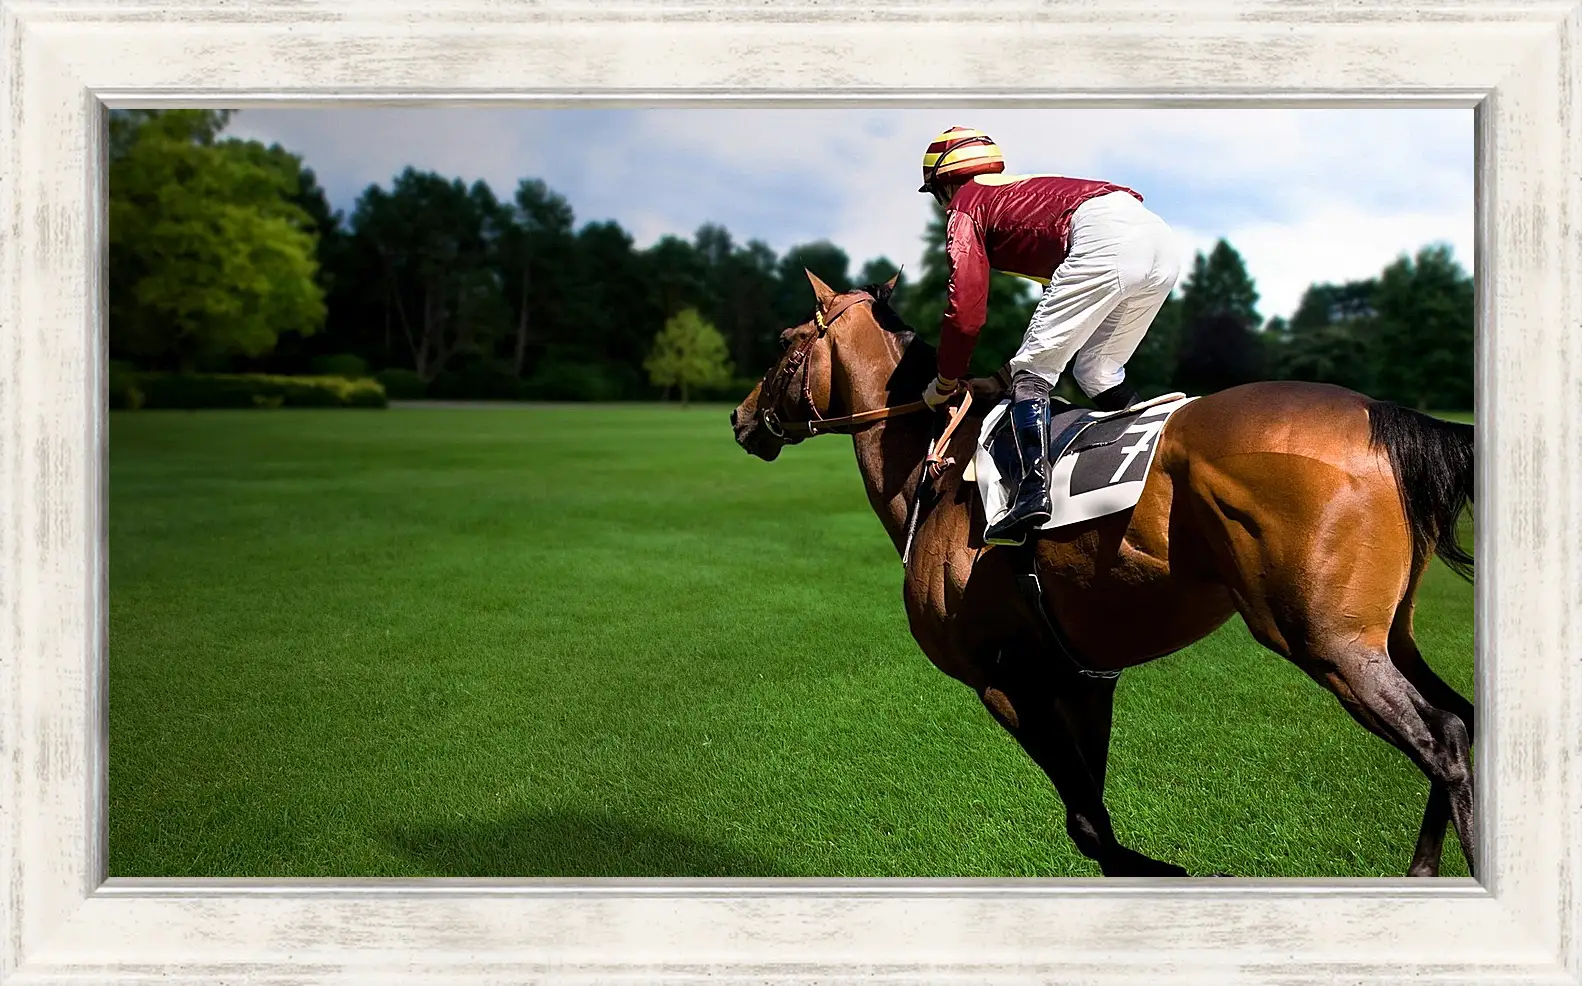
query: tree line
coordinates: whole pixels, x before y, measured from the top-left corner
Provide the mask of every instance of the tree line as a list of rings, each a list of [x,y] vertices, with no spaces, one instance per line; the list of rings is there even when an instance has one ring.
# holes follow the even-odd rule
[[[739,241],[720,224],[704,224],[689,238],[666,236],[644,249],[615,221],[578,222],[571,204],[538,178],[525,178],[504,198],[486,185],[410,168],[359,195],[348,214],[332,209],[313,171],[281,146],[223,137],[228,111],[113,111],[110,123],[110,343],[112,360],[150,370],[377,376],[394,396],[621,400],[680,395],[737,399],[779,354],[778,334],[812,315],[806,267],[839,291],[889,279],[897,267],[883,256],[855,266],[846,252],[826,240],[799,245],[779,255],[760,240]],[[1428,246],[1364,281],[1312,285],[1291,318],[1262,319],[1254,283],[1237,251],[1224,240],[1196,258],[1128,368],[1145,395],[1172,389],[1203,393],[1255,379],[1306,379],[1339,384],[1421,408],[1472,407],[1473,283],[1444,246]],[[945,301],[944,215],[937,209],[925,232],[921,268],[904,272],[892,302],[904,318],[932,341]],[[1016,348],[1038,295],[1036,284],[996,273],[973,372],[992,373]]]

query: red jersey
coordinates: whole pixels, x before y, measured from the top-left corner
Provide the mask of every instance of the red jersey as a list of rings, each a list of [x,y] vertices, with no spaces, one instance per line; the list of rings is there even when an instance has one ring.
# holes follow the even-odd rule
[[[1071,214],[1085,201],[1110,192],[1125,191],[1142,202],[1143,196],[1130,188],[1102,181],[1059,176],[995,174],[977,176],[957,190],[947,211],[946,251],[950,267],[947,303],[942,318],[938,356],[939,374],[949,380],[966,376],[972,351],[985,318],[991,269],[1047,281],[1067,255]]]

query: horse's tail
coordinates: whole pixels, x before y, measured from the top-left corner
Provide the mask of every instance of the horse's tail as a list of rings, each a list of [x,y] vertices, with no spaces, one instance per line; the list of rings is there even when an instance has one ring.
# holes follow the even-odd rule
[[[1432,550],[1460,577],[1472,582],[1474,559],[1460,544],[1456,523],[1463,509],[1473,500],[1474,466],[1473,425],[1439,419],[1383,400],[1368,403],[1371,447],[1383,447],[1388,455],[1414,541],[1415,561],[1422,561]]]

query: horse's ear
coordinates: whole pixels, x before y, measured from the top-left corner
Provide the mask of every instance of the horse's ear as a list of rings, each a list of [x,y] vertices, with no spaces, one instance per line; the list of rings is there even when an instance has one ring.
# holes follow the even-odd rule
[[[902,272],[902,268],[898,268],[897,272],[889,279],[882,284],[880,288],[880,301],[887,301],[894,291]]]
[[[827,307],[830,301],[836,297],[837,293],[811,271],[805,268],[805,273],[809,280],[816,296],[817,301],[821,309]]]

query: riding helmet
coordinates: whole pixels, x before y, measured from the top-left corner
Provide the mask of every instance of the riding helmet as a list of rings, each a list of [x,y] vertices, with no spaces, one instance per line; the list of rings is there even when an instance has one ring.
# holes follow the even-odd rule
[[[933,193],[936,181],[946,178],[963,179],[982,174],[999,173],[1004,170],[1001,150],[987,134],[970,128],[953,127],[938,135],[929,145],[922,160],[923,182],[919,192]]]

